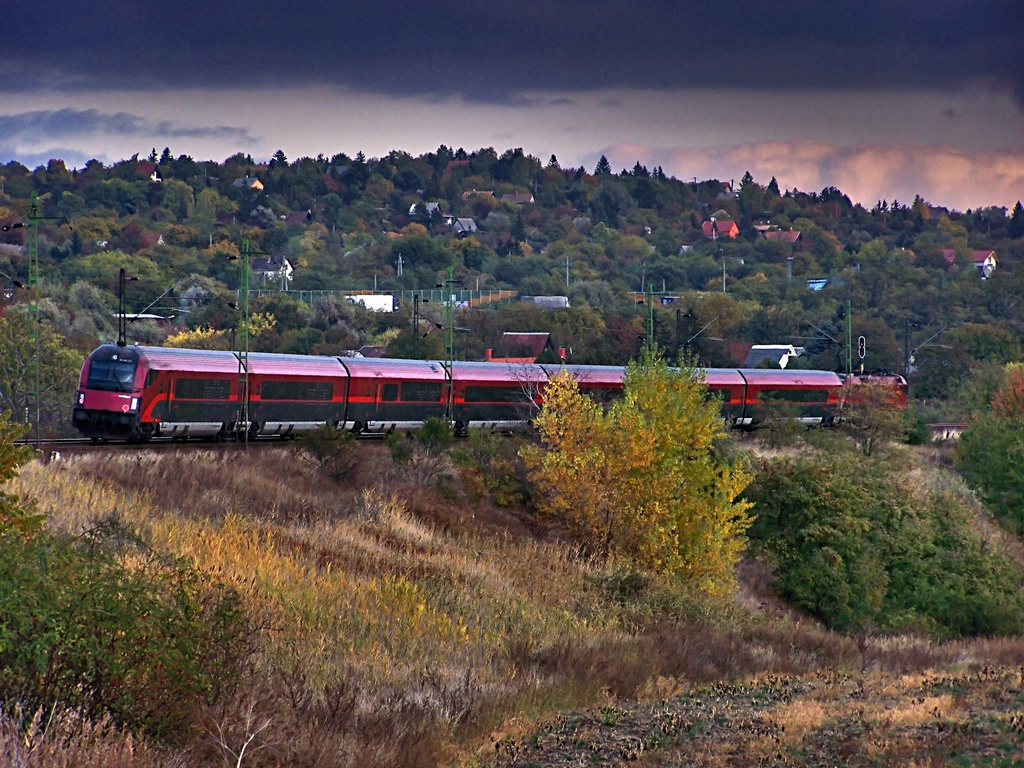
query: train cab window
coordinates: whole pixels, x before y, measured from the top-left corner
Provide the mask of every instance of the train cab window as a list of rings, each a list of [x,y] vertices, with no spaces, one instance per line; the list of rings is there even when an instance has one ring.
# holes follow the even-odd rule
[[[183,399],[208,400],[226,400],[230,398],[231,381],[222,379],[211,379],[181,378],[176,380],[174,390],[175,397]]]
[[[332,400],[333,395],[333,383],[329,381],[264,381],[260,397],[264,400],[326,401]]]
[[[113,392],[132,392],[136,363],[130,360],[111,360],[107,361],[94,359],[90,365],[89,373],[86,385],[88,389]]]
[[[404,402],[439,402],[441,399],[441,392],[442,388],[440,382],[403,382],[401,385],[401,400]]]
[[[381,400],[385,402],[394,402],[398,401],[399,389],[399,385],[396,383],[390,383],[386,384],[383,384],[381,388]]]
[[[145,384],[145,389],[151,386],[155,381],[157,377],[157,370],[150,369],[147,374]]]

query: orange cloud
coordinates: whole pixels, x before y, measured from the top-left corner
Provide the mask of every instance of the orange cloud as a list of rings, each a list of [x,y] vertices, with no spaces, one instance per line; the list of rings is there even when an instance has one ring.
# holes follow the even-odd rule
[[[604,150],[614,168],[630,168],[638,161],[650,168],[661,166],[666,173],[682,179],[697,177],[738,180],[748,169],[759,183],[766,184],[773,175],[782,189],[817,191],[834,185],[854,200],[870,207],[880,200],[911,202],[917,194],[931,203],[961,210],[990,206],[1011,206],[1024,196],[1024,151],[1016,150],[973,153],[947,146],[920,146],[900,144],[862,144],[851,146],[833,146],[814,141],[796,140],[785,142],[766,142],[693,149],[654,148],[631,144],[615,145]]]

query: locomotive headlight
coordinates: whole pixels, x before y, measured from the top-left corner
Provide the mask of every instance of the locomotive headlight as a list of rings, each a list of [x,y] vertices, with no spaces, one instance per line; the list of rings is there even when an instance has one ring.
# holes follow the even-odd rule
[[[135,411],[136,411],[138,407],[139,399],[133,397],[131,400],[130,410],[134,412]]]
[[[85,397],[85,393],[80,391],[77,395],[77,404],[81,406],[82,405],[84,405]]]

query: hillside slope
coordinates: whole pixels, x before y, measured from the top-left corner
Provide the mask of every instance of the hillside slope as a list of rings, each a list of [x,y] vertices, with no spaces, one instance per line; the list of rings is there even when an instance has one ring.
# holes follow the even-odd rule
[[[401,451],[363,442],[349,464],[330,475],[295,448],[143,451],[75,455],[48,465],[30,464],[11,489],[37,500],[53,528],[76,533],[111,518],[136,531],[157,551],[174,553],[237,589],[254,621],[255,647],[247,678],[230,696],[204,712],[182,764],[211,764],[253,737],[245,765],[333,766],[510,765],[661,764],[946,764],[957,754],[971,764],[1011,765],[1022,749],[1024,641],[1018,638],[935,643],[918,637],[843,637],[780,605],[763,567],[750,562],[741,572],[751,575],[736,603],[701,605],[669,580],[638,572],[624,563],[595,563],[582,558],[555,530],[540,527],[516,501],[515,478],[497,468],[512,448],[466,444],[476,463],[408,442]],[[504,476],[506,507],[495,505],[497,481]],[[155,763],[168,756],[154,747]]]

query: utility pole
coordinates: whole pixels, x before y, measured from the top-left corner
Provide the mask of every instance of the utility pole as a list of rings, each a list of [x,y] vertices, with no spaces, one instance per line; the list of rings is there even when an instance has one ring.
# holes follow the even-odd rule
[[[28,217],[30,226],[28,241],[28,289],[29,307],[31,320],[29,334],[30,345],[34,350],[31,366],[34,386],[35,424],[35,445],[38,450],[40,446],[40,420],[41,416],[40,397],[41,393],[40,380],[40,329],[39,272],[38,252],[39,242],[39,222],[41,217],[39,201],[37,193],[34,189],[31,194]]]
[[[249,369],[248,362],[250,343],[250,323],[249,300],[250,296],[249,277],[250,255],[257,255],[254,251],[250,253],[248,239],[243,239],[240,256],[229,256],[228,260],[238,260],[242,262],[242,272],[240,282],[238,310],[240,309],[242,317],[239,327],[240,334],[238,355],[239,363],[239,384],[241,388],[239,423],[244,426],[244,446],[247,451],[250,424],[249,419],[250,414]],[[258,255],[270,256],[272,255],[259,253]]]
[[[240,364],[244,372],[242,410],[242,420],[245,427],[244,448],[248,449],[249,423],[249,404],[250,400],[248,359],[250,342],[249,284],[249,247],[248,240],[244,238],[241,252],[242,260],[241,299],[243,319]]]
[[[852,329],[851,302],[848,298],[846,308],[846,371],[847,375],[852,374]]]
[[[126,336],[127,324],[125,290],[127,281],[136,281],[140,279],[135,276],[126,276],[126,270],[122,267],[119,271],[119,311],[118,316],[119,320],[117,346],[122,347],[127,345]]]
[[[420,298],[418,293],[413,294],[413,339],[413,359],[419,359],[418,345],[420,324],[419,319],[419,308]]]
[[[447,416],[450,422],[454,415],[454,320],[455,298],[452,292],[454,283],[453,272],[453,267],[449,267],[447,271],[445,302],[446,306],[445,317],[446,347],[446,356],[448,364],[449,382],[447,401]]]
[[[646,343],[649,350],[654,350],[654,319],[653,292],[652,288],[648,285],[646,294],[647,314],[647,334]]]
[[[907,318],[905,327],[904,346],[904,375],[907,380],[909,380],[910,374],[910,330],[912,324],[910,320]]]

